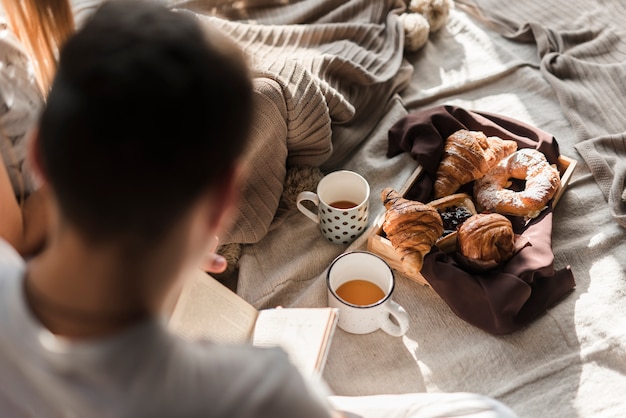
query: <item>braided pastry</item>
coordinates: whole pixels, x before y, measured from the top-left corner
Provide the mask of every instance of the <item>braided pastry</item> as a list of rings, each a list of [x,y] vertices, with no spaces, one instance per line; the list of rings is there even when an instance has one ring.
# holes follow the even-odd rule
[[[382,202],[386,208],[385,219],[382,227],[395,250],[400,255],[402,266],[407,274],[415,276],[421,271],[424,257],[443,233],[443,223],[438,211],[433,207],[423,203],[402,198],[400,194],[391,188],[386,188],[381,195]]]
[[[476,131],[460,130],[447,137],[444,146],[444,152],[436,173],[434,187],[434,195],[436,199],[455,193],[459,187],[485,175],[505,157],[516,151],[517,147],[516,142],[495,137],[488,137],[482,132]]]

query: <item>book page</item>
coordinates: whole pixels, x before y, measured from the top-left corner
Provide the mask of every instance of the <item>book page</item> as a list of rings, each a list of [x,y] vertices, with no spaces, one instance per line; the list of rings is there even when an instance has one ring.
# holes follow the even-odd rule
[[[267,309],[259,311],[252,341],[253,345],[260,347],[279,346],[286,351],[292,363],[305,375],[310,375],[322,372],[326,359],[330,342],[336,326],[338,316],[336,308],[285,308],[283,309]]]
[[[191,340],[206,339],[219,343],[244,343],[250,341],[258,312],[255,308],[214,278],[202,271],[198,270],[190,277],[186,278],[179,298],[174,308],[169,324],[170,329],[176,333]]]

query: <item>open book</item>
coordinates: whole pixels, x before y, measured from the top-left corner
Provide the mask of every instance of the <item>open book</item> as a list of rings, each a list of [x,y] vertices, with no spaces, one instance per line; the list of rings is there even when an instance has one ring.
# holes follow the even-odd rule
[[[257,347],[280,346],[286,351],[293,364],[305,375],[322,374],[331,340],[337,324],[338,314],[337,310],[332,308],[283,308],[258,310],[208,274],[198,270],[193,276],[186,279],[169,321],[170,329],[187,339],[206,339],[219,343],[251,343]]]

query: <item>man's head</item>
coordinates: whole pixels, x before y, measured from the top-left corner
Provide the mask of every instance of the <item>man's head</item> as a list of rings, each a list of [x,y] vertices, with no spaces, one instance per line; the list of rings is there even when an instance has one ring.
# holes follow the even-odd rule
[[[61,51],[58,71],[41,118],[36,159],[51,186],[63,218],[80,229],[89,238],[99,240],[126,235],[138,236],[148,240],[158,239],[196,199],[215,186],[228,174],[244,147],[251,118],[252,89],[247,69],[240,54],[224,37],[202,31],[193,16],[168,10],[152,2],[114,1],[104,3],[85,26],[69,39]]]

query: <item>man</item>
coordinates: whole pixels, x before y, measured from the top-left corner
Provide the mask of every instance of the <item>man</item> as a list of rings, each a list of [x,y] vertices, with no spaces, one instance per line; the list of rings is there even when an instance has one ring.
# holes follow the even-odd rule
[[[160,317],[161,307],[178,279],[199,266],[217,244],[214,239],[228,224],[228,214],[236,200],[238,159],[245,146],[252,110],[252,87],[245,64],[237,49],[219,35],[201,31],[191,15],[169,11],[152,2],[114,1],[106,3],[62,48],[58,70],[30,150],[33,164],[51,192],[51,215],[47,249],[25,264],[4,242],[0,242],[0,416],[129,417],[322,417],[331,416],[323,397],[302,379],[281,350],[189,343],[170,334]]]

